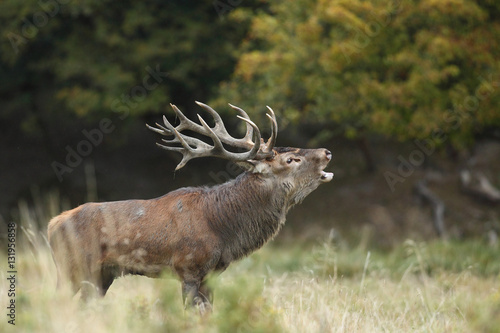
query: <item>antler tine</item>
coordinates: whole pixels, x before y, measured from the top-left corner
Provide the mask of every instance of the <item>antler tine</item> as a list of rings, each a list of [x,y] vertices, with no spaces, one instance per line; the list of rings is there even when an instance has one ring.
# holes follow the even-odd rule
[[[242,109],[229,103],[228,104],[229,106],[234,109],[241,113],[241,115],[242,117],[247,119],[250,120],[250,118],[246,112]]]
[[[148,129],[160,134],[164,135],[168,135],[170,134],[165,134],[165,128],[164,128],[160,125],[157,123],[155,124],[160,128],[156,128],[151,126],[147,124],[146,125],[146,126]]]
[[[193,149],[186,141],[183,136],[177,129],[173,127],[167,119],[166,116],[163,116],[163,120],[165,125],[175,136],[175,137],[182,146],[188,151],[193,151]],[[194,138],[189,138],[192,139]]]
[[[172,140],[162,139],[163,142],[168,144],[177,143],[181,143],[175,134],[169,129],[157,123],[155,124],[159,128],[155,128],[147,124],[146,123],[147,128],[155,132],[165,136],[174,136]],[[209,148],[210,146],[204,142],[200,140],[183,135],[177,130],[178,134],[182,136],[183,140],[190,146],[201,146],[205,145],[206,148]],[[180,151],[176,148],[183,149],[182,147],[176,147],[164,146],[160,144],[156,144],[167,150]]]
[[[210,127],[202,117],[198,114],[199,124],[194,122],[186,117],[175,105],[171,104],[174,111],[179,119],[180,123],[175,128],[164,115],[163,118],[164,125],[156,123],[157,128],[147,125],[147,128],[164,136],[170,136],[172,139],[162,139],[163,144],[157,143],[158,146],[165,150],[179,152],[183,155],[181,162],[177,165],[176,170],[180,169],[190,160],[198,157],[213,156],[228,159],[234,161],[244,161],[254,159],[262,159],[269,156],[276,140],[277,128],[274,112],[269,108],[271,115],[266,115],[270,118],[272,125],[272,136],[264,146],[259,129],[244,110],[230,104],[232,108],[237,110],[241,114],[236,117],[245,122],[247,126],[247,132],[244,138],[234,138],[227,131],[220,115],[213,109],[204,103],[196,102],[213,117],[215,123],[215,127]],[[212,140],[213,146],[197,138],[182,134],[185,129],[208,137]],[[225,149],[224,144],[239,148],[244,148],[246,152],[232,152]]]
[[[247,159],[253,159],[258,153],[260,149],[261,145],[261,136],[260,131],[255,123],[248,118],[248,119],[242,116],[237,115],[239,116],[236,117],[244,121],[252,128],[251,133],[255,134],[254,135],[254,142],[255,142],[252,148],[248,153],[248,155]]]
[[[270,153],[273,149],[275,145],[277,137],[278,131],[278,127],[276,119],[275,114],[271,107],[267,106],[266,106],[270,112],[270,114],[268,113],[265,115],[270,119],[271,125],[272,133],[266,144],[266,151]]]
[[[242,138],[236,138],[230,135],[225,127],[222,119],[218,113],[214,109],[207,105],[203,103],[196,101],[196,103],[209,113],[211,114],[215,122],[215,126],[211,129],[215,132],[222,142],[231,145],[235,145],[235,144],[244,146],[244,148],[249,148],[253,147],[252,137],[253,133],[248,136],[248,126],[247,129],[247,135]],[[246,113],[242,110],[244,116],[248,119],[250,119]]]
[[[184,149],[183,147],[173,147],[160,144],[161,143],[156,143],[157,146],[165,150],[170,151],[174,151],[182,153]],[[167,140],[162,139],[162,141],[166,142],[167,143],[171,143]]]
[[[201,102],[197,101],[194,102],[197,104],[209,113],[214,118],[215,124],[214,130],[217,131],[215,132],[220,131],[227,135],[229,135],[227,131],[219,114],[209,106]]]
[[[180,123],[176,128],[179,132],[188,129],[186,130],[191,130],[196,132],[200,132],[204,134],[203,131],[203,127],[187,118],[175,105],[171,104],[170,104],[180,121]]]
[[[245,135],[243,139],[250,143],[252,142],[253,134],[253,126],[251,126],[248,122],[247,124],[247,130]],[[246,119],[250,120],[250,118],[246,112],[242,109],[229,103],[228,103],[230,107],[238,111],[244,119]]]
[[[256,124],[251,121],[250,119],[246,119],[240,116],[237,116],[238,118],[243,120],[255,129],[255,143],[250,151],[242,153],[235,153],[227,151],[222,144],[222,142],[213,129],[208,126],[208,125],[200,115],[198,115],[200,122],[205,129],[210,133],[209,135],[214,142],[214,146],[211,150],[211,155],[233,160],[239,161],[253,159],[257,154],[260,148],[260,144],[261,140],[260,132]]]
[[[168,146],[157,143],[160,148],[170,151],[174,151],[182,153],[183,157],[180,163],[177,165],[175,170],[179,170],[181,168],[190,160],[196,157],[196,151],[200,150],[203,152],[208,151],[211,147],[211,146],[202,141],[195,138],[189,137],[181,134],[177,129],[172,126],[165,116],[163,116],[163,120],[166,128],[158,124],[157,125],[161,128],[163,128],[163,133],[167,132],[165,130],[171,131],[167,134],[172,134],[176,137],[171,140],[162,139],[162,141],[168,144],[175,143],[180,143],[183,147],[176,147]],[[192,148],[191,145],[193,145],[197,148]]]
[[[200,115],[198,113],[197,117],[198,116],[200,122],[205,129],[209,134],[210,138],[213,140],[214,144],[212,151],[219,151],[223,152],[224,150],[224,148],[220,139],[212,129],[208,125]]]

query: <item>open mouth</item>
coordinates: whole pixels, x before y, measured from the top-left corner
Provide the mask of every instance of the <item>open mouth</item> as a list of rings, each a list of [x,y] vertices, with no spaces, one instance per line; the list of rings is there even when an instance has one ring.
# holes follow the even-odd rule
[[[333,172],[326,172],[323,170],[322,169],[320,178],[321,182],[330,182],[332,179],[334,175]],[[325,166],[324,164],[324,168],[326,168],[326,167],[331,160],[332,158],[332,153],[328,150],[326,150],[326,157],[327,161]]]
[[[327,182],[331,181],[334,175],[335,174],[331,172],[327,172],[323,171],[322,170],[320,180],[323,182]]]

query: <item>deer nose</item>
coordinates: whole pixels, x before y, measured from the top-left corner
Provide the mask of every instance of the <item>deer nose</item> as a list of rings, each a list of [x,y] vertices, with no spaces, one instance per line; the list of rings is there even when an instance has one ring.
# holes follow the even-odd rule
[[[327,150],[325,150],[326,158],[330,161],[332,159],[332,155],[331,151]]]

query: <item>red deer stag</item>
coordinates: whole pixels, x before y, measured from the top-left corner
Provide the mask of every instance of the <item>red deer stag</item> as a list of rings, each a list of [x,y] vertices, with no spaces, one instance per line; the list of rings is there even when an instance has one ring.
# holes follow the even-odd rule
[[[200,124],[190,121],[175,105],[171,105],[181,123],[175,127],[163,116],[164,125],[146,126],[151,130],[171,139],[162,139],[164,144],[156,143],[161,148],[182,153],[183,157],[176,170],[181,168],[192,158],[215,156],[235,162],[247,170],[235,179],[210,188],[200,187],[178,189],[156,199],[93,203],[87,203],[61,214],[50,221],[48,228],[48,235],[58,273],[58,286],[63,275],[70,279],[75,293],[81,288],[83,300],[93,291],[104,296],[114,279],[125,274],[138,274],[156,278],[169,266],[182,281],[182,291],[185,304],[211,306],[211,293],[204,280],[210,271],[223,272],[230,263],[251,253],[276,235],[284,224],[287,212],[321,184],[332,180],[333,174],[323,171],[333,156],[327,149],[274,148],[278,131],[274,112],[268,106],[272,133],[267,142],[262,141],[259,129],[241,108],[230,106],[241,114],[237,117],[246,123],[247,130],[244,138],[234,138],[227,131],[220,116],[208,105],[196,102],[214,118],[215,126],[211,127],[199,116]],[[213,145],[185,134],[185,130],[211,138]],[[234,147],[229,152],[224,145]]]

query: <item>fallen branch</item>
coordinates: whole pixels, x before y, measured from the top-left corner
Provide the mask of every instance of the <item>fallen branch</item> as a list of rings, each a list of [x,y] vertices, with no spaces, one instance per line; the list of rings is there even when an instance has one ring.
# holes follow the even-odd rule
[[[460,174],[460,178],[462,189],[465,193],[472,196],[477,199],[491,203],[495,204],[500,202],[500,190],[494,187],[484,174],[481,173],[473,174],[468,170],[463,170]]]
[[[427,182],[424,180],[420,180],[415,184],[414,189],[414,193],[425,203],[430,205],[432,209],[433,225],[436,232],[439,237],[443,238],[447,237],[445,228],[444,219],[445,205],[443,201],[433,192],[427,187]]]

